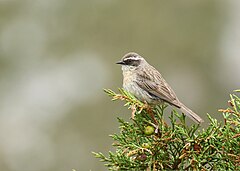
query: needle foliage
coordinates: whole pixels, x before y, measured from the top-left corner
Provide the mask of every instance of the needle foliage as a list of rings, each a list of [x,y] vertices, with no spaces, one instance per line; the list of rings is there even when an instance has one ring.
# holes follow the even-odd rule
[[[240,170],[240,98],[235,94],[230,95],[229,108],[219,110],[222,114],[224,118],[224,122],[220,122],[208,115],[209,121],[204,121],[209,123],[208,127],[203,129],[198,125],[187,126],[185,122],[185,115],[179,114],[174,110],[169,114],[170,122],[168,125],[163,116],[166,110],[167,105],[161,105],[153,108],[139,101],[132,95],[120,88],[118,94],[109,89],[104,91],[113,98],[111,100],[120,100],[124,101],[126,106],[131,109],[132,115],[132,121],[129,122],[122,119],[118,118],[120,132],[110,136],[114,141],[113,145],[117,151],[113,152],[109,152],[108,156],[100,152],[98,153],[94,153],[95,157],[99,158],[109,170],[144,170],[148,171],[167,170],[199,170],[203,171],[212,170]],[[151,117],[150,113],[154,115],[155,120]]]

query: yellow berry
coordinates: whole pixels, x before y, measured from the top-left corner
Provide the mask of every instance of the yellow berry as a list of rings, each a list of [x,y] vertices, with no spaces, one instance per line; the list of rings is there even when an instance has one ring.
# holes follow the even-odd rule
[[[142,148],[148,148],[146,149],[150,148],[150,144],[148,143],[143,143],[142,146]]]
[[[149,125],[150,126],[145,127],[144,132],[146,135],[152,135],[154,132],[154,127]]]

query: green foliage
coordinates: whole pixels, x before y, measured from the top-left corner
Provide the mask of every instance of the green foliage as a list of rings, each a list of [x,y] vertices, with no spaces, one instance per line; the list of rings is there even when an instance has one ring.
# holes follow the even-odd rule
[[[199,130],[199,125],[186,126],[185,121],[185,115],[179,115],[176,111],[172,110],[170,117],[170,124],[166,123],[163,117],[164,111],[167,105],[161,105],[153,108],[137,100],[135,97],[121,89],[119,95],[111,90],[104,90],[114,100],[122,100],[126,102],[125,105],[132,109],[132,122],[127,122],[122,119],[118,118],[120,126],[120,133],[112,135],[111,136],[114,141],[113,146],[116,146],[116,152],[109,152],[108,157],[101,153],[94,153],[95,157],[100,158],[100,161],[105,162],[106,167],[110,170],[155,170],[212,170],[240,170],[240,98],[235,95],[230,95],[229,108],[225,110],[221,109],[224,119],[223,123],[220,122],[208,115],[209,121],[209,126],[205,129]],[[150,116],[153,114],[154,118]]]

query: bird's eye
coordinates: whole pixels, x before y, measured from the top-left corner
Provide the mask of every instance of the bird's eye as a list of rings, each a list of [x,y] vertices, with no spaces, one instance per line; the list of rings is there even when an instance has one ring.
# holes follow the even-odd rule
[[[140,62],[140,60],[138,60],[131,58],[126,58],[124,61],[125,65],[134,66],[138,66]]]
[[[130,63],[132,62],[132,59],[128,59],[127,62]]]
[[[128,64],[132,62],[132,60],[131,59],[127,59],[123,61],[127,64]]]

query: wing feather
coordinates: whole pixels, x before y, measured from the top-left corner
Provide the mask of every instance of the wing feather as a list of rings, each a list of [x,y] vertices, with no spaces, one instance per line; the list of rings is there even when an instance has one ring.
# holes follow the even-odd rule
[[[175,106],[180,108],[180,103],[176,96],[174,92],[161,75],[154,67],[150,66],[148,66],[152,68],[151,69],[146,71],[142,69],[140,73],[139,71],[137,75],[137,80],[136,82],[140,88],[141,87],[144,90],[153,95]]]

